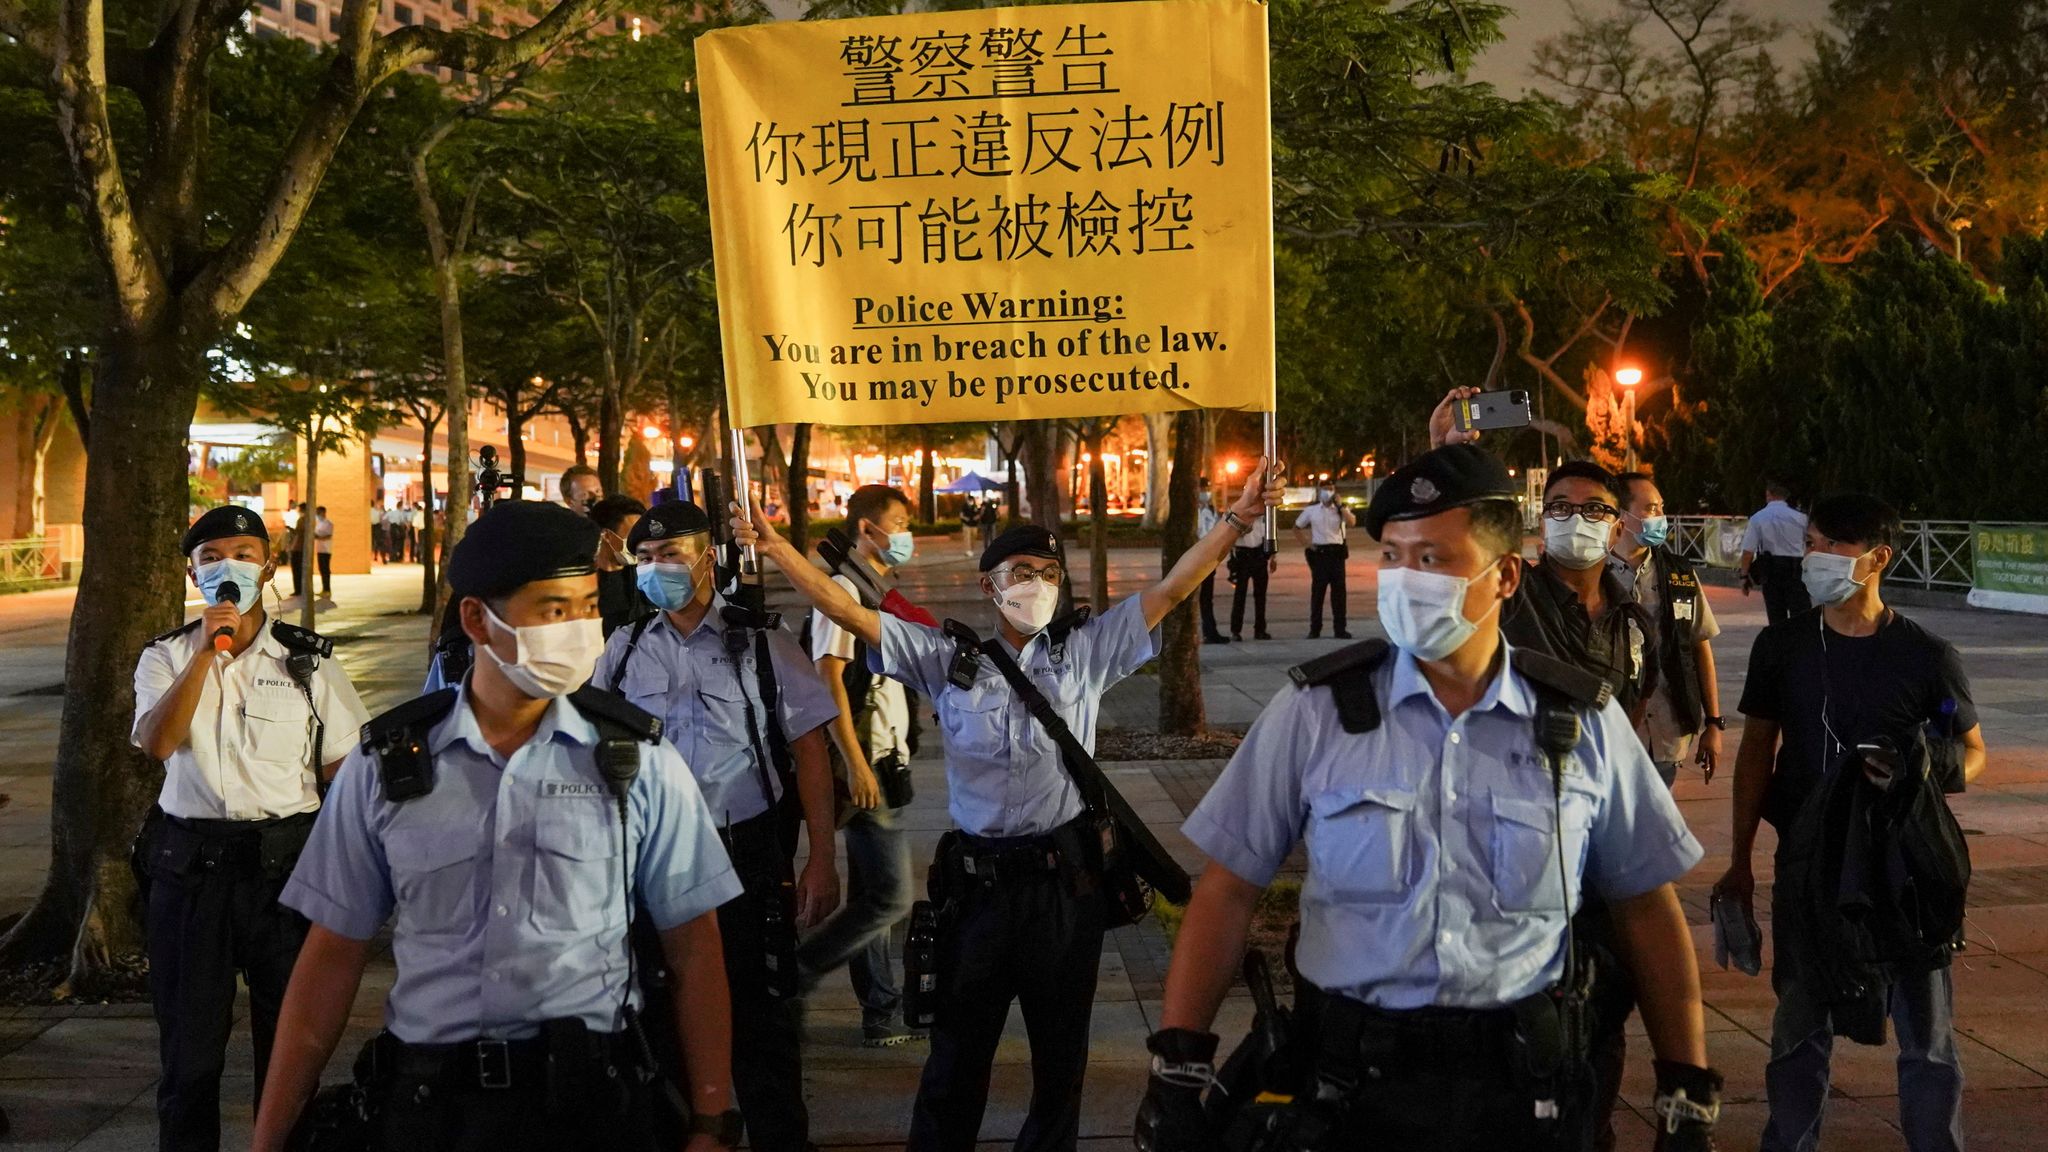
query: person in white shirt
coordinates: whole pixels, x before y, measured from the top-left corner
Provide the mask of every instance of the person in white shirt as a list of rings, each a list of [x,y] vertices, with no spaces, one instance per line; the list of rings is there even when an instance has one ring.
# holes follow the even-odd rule
[[[1345,572],[1348,550],[1345,531],[1356,523],[1354,514],[1337,501],[1334,488],[1325,483],[1318,489],[1317,502],[1299,514],[1294,525],[1295,537],[1304,545],[1311,574],[1310,639],[1321,638],[1324,594],[1327,590],[1336,639],[1350,639],[1346,624],[1347,602]]]
[[[1801,567],[1805,549],[1806,516],[1789,505],[1790,490],[1783,483],[1771,482],[1766,485],[1767,504],[1749,518],[1743,537],[1740,567],[1744,595],[1748,595],[1753,586],[1762,586],[1768,623],[1775,624],[1811,609],[1812,604],[1801,580]]]
[[[1242,642],[1247,593],[1253,601],[1254,635],[1255,640],[1272,640],[1267,628],[1266,611],[1268,579],[1277,566],[1277,557],[1269,546],[1266,515],[1253,518],[1250,527],[1234,544],[1227,561],[1230,575],[1235,586],[1232,603],[1230,640]]]
[[[333,522],[328,518],[326,506],[321,506],[315,509],[315,542],[321,599],[332,601],[331,564],[334,530]]]
[[[199,619],[158,637],[143,650],[136,671],[132,742],[166,769],[161,793],[139,842],[152,1001],[160,1032],[159,1148],[213,1151],[220,1143],[219,1097],[239,975],[249,988],[257,1100],[261,1097],[277,1015],[308,921],[277,902],[320,806],[322,784],[340,764],[368,715],[323,637],[267,618],[262,595],[277,566],[260,516],[226,505],[200,516],[183,540],[189,575],[209,605]]]
[[[1198,600],[1204,644],[1228,644],[1230,639],[1221,634],[1217,627],[1214,603],[1215,572],[1211,571],[1204,579],[1200,587]],[[1197,505],[1197,538],[1207,535],[1221,519],[1220,514],[1214,509],[1209,477],[1201,476]]]

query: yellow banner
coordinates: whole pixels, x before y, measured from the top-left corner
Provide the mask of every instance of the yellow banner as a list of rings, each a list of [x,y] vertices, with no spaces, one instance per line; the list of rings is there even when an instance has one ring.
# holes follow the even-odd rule
[[[752,26],[708,33],[697,44],[725,368],[732,423],[881,424],[1090,416],[1199,407],[1270,411],[1273,401],[1272,247],[1266,8],[1250,0],[1140,0]]]

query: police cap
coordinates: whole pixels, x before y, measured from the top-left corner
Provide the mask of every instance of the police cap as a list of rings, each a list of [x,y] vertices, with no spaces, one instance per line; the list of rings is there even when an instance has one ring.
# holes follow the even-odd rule
[[[1063,551],[1059,540],[1053,532],[1039,525],[1021,524],[998,535],[985,549],[979,563],[979,570],[986,573],[1011,557],[1030,556],[1063,562]]]
[[[237,505],[225,505],[209,510],[194,521],[182,539],[181,552],[188,556],[201,544],[225,538],[246,536],[263,538],[267,544],[269,537],[268,530],[259,514]]]
[[[627,547],[631,551],[647,540],[663,540],[711,531],[711,522],[707,513],[693,502],[676,500],[656,505],[645,513],[627,536]]]
[[[454,550],[448,568],[449,583],[455,595],[486,598],[505,595],[535,581],[594,573],[600,530],[594,521],[561,505],[528,501],[500,501],[471,524]]]
[[[1500,459],[1473,444],[1454,444],[1433,449],[1396,471],[1376,491],[1365,514],[1365,528],[1376,540],[1387,522],[1423,518],[1486,501],[1515,500],[1520,492]]]

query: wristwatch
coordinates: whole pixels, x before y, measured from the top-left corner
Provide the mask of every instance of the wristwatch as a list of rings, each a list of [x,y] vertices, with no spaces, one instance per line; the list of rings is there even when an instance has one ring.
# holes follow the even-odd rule
[[[1225,512],[1223,519],[1234,527],[1240,537],[1247,535],[1252,531],[1253,525],[1242,518],[1233,509]]]
[[[1725,731],[1728,726],[1724,718],[1720,716],[1708,716],[1704,718],[1704,723],[1718,730]]]
[[[706,1134],[712,1136],[719,1144],[728,1149],[738,1147],[744,1132],[743,1114],[737,1109],[729,1108],[720,1113],[709,1115],[698,1113],[692,1116],[688,1130],[694,1134]]]

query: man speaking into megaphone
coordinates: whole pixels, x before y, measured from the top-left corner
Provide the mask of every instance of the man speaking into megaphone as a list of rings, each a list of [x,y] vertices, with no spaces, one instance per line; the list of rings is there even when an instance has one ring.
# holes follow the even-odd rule
[[[220,1146],[219,1096],[239,974],[249,986],[256,1097],[260,1099],[276,1016],[308,923],[277,900],[320,807],[321,785],[339,765],[368,715],[340,665],[331,659],[332,642],[312,632],[267,619],[263,594],[277,566],[266,527],[257,512],[231,505],[212,509],[195,521],[181,541],[189,575],[208,606],[198,618],[153,640],[143,651],[136,671],[133,744],[164,766],[164,783],[137,848],[154,1008],[160,1031],[159,1148],[211,1152]]]

